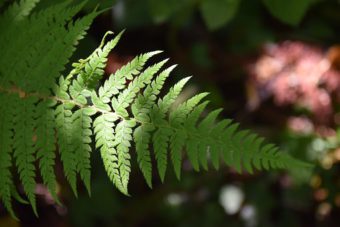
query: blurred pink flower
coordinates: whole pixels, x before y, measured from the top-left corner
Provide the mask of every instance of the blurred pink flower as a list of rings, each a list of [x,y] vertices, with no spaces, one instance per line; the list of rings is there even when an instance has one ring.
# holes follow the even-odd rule
[[[312,114],[317,124],[329,124],[332,120],[333,111],[332,104],[332,94],[336,94],[340,101],[340,72],[333,67],[334,59],[340,59],[340,48],[334,51],[330,54],[326,54],[322,48],[304,43],[299,41],[287,41],[277,44],[269,44],[265,45],[261,56],[249,67],[250,79],[250,83],[254,86],[261,101],[269,97],[273,97],[275,104],[279,106],[290,105],[296,105],[300,107],[308,109]],[[294,130],[299,130],[295,127]]]
[[[289,129],[290,129],[294,132],[300,134],[310,134],[313,132],[314,128],[313,123],[306,117],[290,117],[288,120],[287,124]]]

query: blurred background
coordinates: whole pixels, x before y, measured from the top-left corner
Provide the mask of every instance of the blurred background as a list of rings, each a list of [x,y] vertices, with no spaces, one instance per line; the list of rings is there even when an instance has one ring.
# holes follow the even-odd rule
[[[93,153],[92,164],[93,168],[92,195],[90,199],[84,189],[75,199],[62,176],[61,167],[57,166],[60,181],[59,190],[64,206],[59,206],[54,203],[44,187],[37,186],[39,219],[35,217],[29,206],[15,205],[22,223],[16,222],[3,212],[1,207],[0,226],[47,226],[51,227],[74,226],[84,227],[99,226],[242,226],[250,227],[261,226],[286,226],[295,227],[340,226],[340,0],[334,0],[129,0],[90,0],[82,13],[90,12],[96,7],[107,10],[96,19],[87,36],[80,44],[74,59],[84,58],[96,48],[105,32],[110,29],[116,33],[126,30],[119,44],[109,57],[106,73],[111,74],[138,54],[154,50],[165,50],[156,60],[170,57],[170,64],[179,64],[167,86],[184,77],[193,75],[192,81],[180,98],[186,98],[199,91],[210,91],[211,108],[224,107],[223,117],[236,119],[245,128],[249,128],[279,145],[281,149],[301,159],[316,164],[312,171],[291,172],[280,171],[238,175],[232,168],[224,167],[218,171],[195,172],[188,162],[184,161],[181,181],[176,180],[172,170],[168,169],[165,183],[161,184],[158,175],[154,172],[154,188],[149,190],[133,158],[132,175],[129,183],[131,198],[120,194],[111,184],[103,168],[99,153]],[[37,9],[59,1],[41,1]]]

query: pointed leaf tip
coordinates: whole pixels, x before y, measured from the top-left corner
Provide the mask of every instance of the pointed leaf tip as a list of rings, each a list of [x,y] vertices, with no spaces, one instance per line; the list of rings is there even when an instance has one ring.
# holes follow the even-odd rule
[[[165,52],[162,50],[158,50],[154,51],[148,53],[152,56]]]

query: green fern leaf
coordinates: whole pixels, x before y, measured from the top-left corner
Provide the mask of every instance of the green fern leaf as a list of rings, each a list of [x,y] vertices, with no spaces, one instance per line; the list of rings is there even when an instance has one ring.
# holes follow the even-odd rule
[[[232,152],[233,162],[232,166],[240,173],[242,172],[242,162],[241,164],[242,159],[242,155],[244,151],[243,148],[243,143],[245,143],[247,142],[246,138],[250,136],[248,130],[243,130],[238,132],[234,135],[232,145],[233,149],[231,150]]]
[[[224,145],[222,141],[224,140],[223,135],[223,133],[226,128],[232,122],[228,118],[217,123],[212,130],[211,133],[210,141],[209,152],[211,159],[212,164],[216,170],[218,170],[220,165],[220,158],[223,154],[223,150],[225,149]],[[245,160],[245,163],[249,163],[248,158],[246,162]],[[215,138],[215,142],[214,139],[212,142],[212,138]]]
[[[149,145],[151,138],[151,133],[154,129],[154,127],[150,126],[140,126],[135,129],[134,134],[134,139],[136,146],[137,157],[137,161],[145,179],[149,187],[152,188],[152,171],[151,156],[149,150]]]
[[[5,29],[4,39],[0,43],[12,43],[11,47],[5,49],[4,56],[0,62],[10,66],[5,69],[4,73],[13,75],[5,79],[17,84],[17,86],[23,89],[27,92],[32,91],[37,91],[49,94],[49,88],[54,85],[54,81],[64,67],[74,50],[73,45],[77,44],[77,41],[82,38],[84,31],[88,29],[89,25],[98,13],[95,12],[78,20],[74,24],[69,20],[83,7],[83,3],[67,10],[64,9],[68,4],[62,3],[58,5],[53,6],[39,14],[34,14],[27,20],[9,27],[9,29]],[[28,31],[23,33],[23,37],[19,37],[13,40],[13,37],[17,37],[16,32],[20,30],[24,31],[30,28]],[[23,56],[18,52],[14,51],[16,47],[28,54]],[[42,78],[38,76],[45,73],[47,67],[49,70],[49,74]],[[52,23],[57,23],[56,25],[51,27]],[[27,76],[30,76],[30,80],[27,80]],[[39,37],[38,40],[34,37]],[[60,51],[62,49],[65,51]]]
[[[34,127],[35,129],[33,106],[37,100],[31,96],[25,100],[21,99],[18,96],[15,101],[17,104],[16,106],[15,117],[14,119],[16,123],[13,128],[15,133],[13,138],[14,142],[13,144],[14,152],[13,156],[14,156],[19,175],[28,199],[31,204],[34,212],[37,216],[36,204],[35,191],[35,186],[36,184],[35,179],[36,173],[35,175],[34,157],[35,153],[34,144]]]
[[[39,166],[42,177],[44,183],[48,188],[54,200],[60,203],[57,196],[56,189],[57,188],[56,177],[54,171],[55,157],[56,159],[55,150],[56,150],[55,143],[55,130],[54,125],[55,119],[54,112],[52,108],[56,103],[52,100],[46,100],[38,103],[35,111],[36,125],[37,127],[35,131],[36,141],[35,145],[36,155],[37,159],[39,159]]]
[[[225,148],[223,151],[223,157],[226,164],[226,165],[231,166],[233,165],[233,152],[235,151],[234,149],[232,137],[237,130],[239,126],[238,122],[233,124],[231,124],[224,130],[223,135],[224,139],[225,137],[224,141],[223,139]]]
[[[11,201],[12,196],[12,192],[11,187],[13,184],[12,179],[12,175],[10,171],[12,164],[12,160],[11,155],[12,151],[13,135],[12,129],[13,125],[13,119],[11,118],[13,107],[14,100],[13,96],[6,96],[0,93],[0,101],[3,105],[0,105],[0,109],[2,114],[2,120],[0,123],[0,145],[1,143],[0,150],[0,198],[6,208],[11,214],[12,216],[16,218],[13,209]]]
[[[167,169],[168,149],[168,145],[170,138],[173,133],[173,131],[170,126],[165,120],[166,114],[182,90],[184,86],[189,79],[190,78],[184,78],[172,87],[169,91],[164,97],[164,98],[159,100],[157,104],[153,106],[153,110],[150,113],[150,118],[153,123],[156,127],[162,124],[162,127],[159,127],[153,136],[153,145],[159,174],[162,181],[164,181],[166,169]]]
[[[14,2],[7,10],[3,16],[5,19],[9,19],[13,21],[19,21],[23,19],[25,17],[29,15],[32,10],[40,0],[22,0],[18,3]]]
[[[189,113],[191,113],[195,106],[197,106],[202,99],[207,96],[208,93],[201,93],[191,98],[187,101],[182,104],[178,107],[172,112],[170,114],[169,119],[171,127],[177,129],[176,133],[172,134],[171,140],[170,144],[171,158],[177,178],[180,179],[180,171],[182,160],[182,149],[184,148],[185,142],[188,137],[187,132],[183,126]]]
[[[201,138],[200,142],[198,142],[199,149],[198,150],[199,161],[204,169],[207,170],[208,168],[208,159],[207,155],[210,148],[211,141],[209,141],[211,128],[212,129],[214,127],[214,123],[219,114],[222,110],[223,109],[217,109],[217,110],[210,112],[207,116],[198,126],[198,132],[201,136]]]
[[[167,79],[171,72],[176,66],[175,65],[170,67],[165,70],[150,83],[145,89],[143,93],[144,94],[139,94],[137,98],[131,107],[132,111],[133,114],[136,119],[140,121],[150,122],[150,118],[149,117],[151,108],[153,107],[162,88],[164,84],[166,79]]]
[[[55,114],[57,133],[57,138],[59,146],[59,151],[61,155],[61,159],[63,163],[65,176],[70,184],[72,189],[77,197],[76,174],[76,166],[74,165],[75,161],[75,155],[73,151],[72,138],[72,116],[73,114],[71,110],[75,105],[72,103],[62,103],[57,106],[55,110]],[[61,77],[59,81],[60,90],[57,93],[58,96],[66,100],[71,99],[67,92],[68,87],[70,82]]]
[[[159,113],[162,118],[164,118],[166,113],[168,112],[171,106],[175,101],[178,96],[181,92],[183,88],[190,78],[191,77],[186,77],[175,84],[163,98],[164,99],[160,99],[155,107],[157,109],[157,113]]]
[[[178,105],[174,106],[189,78],[185,78],[176,83],[162,98],[159,94],[175,65],[161,71],[167,60],[161,61],[143,70],[148,60],[161,51],[155,51],[140,55],[103,81],[104,69],[109,53],[116,45],[123,33],[119,33],[111,42],[104,39],[113,32],[106,33],[99,47],[88,57],[72,64],[73,68],[67,75],[60,75],[79,41],[85,34],[95,16],[101,13],[96,11],[75,20],[71,19],[81,10],[85,3],[75,4],[66,1],[38,12],[32,11],[38,0],[22,0],[18,3],[13,3],[0,17],[0,48],[3,52],[0,61],[0,110],[2,114],[0,125],[0,200],[14,218],[12,199],[25,203],[16,189],[11,171],[12,167],[18,173],[25,195],[37,214],[35,191],[37,175],[41,176],[43,184],[47,187],[54,199],[58,202],[56,189],[57,181],[54,170],[57,150],[59,152],[65,176],[76,196],[78,174],[89,194],[91,193],[91,169],[92,137],[95,137],[95,148],[99,150],[108,176],[117,189],[127,196],[131,170],[131,150],[135,144],[138,165],[149,187],[152,187],[152,161],[154,156],[161,181],[165,178],[169,155],[177,178],[180,178],[184,149],[194,170],[208,169],[210,159],[214,168],[218,169],[222,160],[229,166],[235,168],[238,172],[245,171],[252,173],[257,170],[305,168],[309,166],[285,153],[279,152],[275,145],[265,144],[262,138],[246,130],[238,130],[238,124],[228,120],[217,120],[220,109],[210,112],[206,110],[208,101],[203,101],[207,93],[198,94]],[[22,31],[21,35],[17,36],[17,31]]]
[[[154,134],[153,137],[153,145],[155,156],[157,162],[158,172],[160,176],[161,181],[163,182],[165,177],[165,173],[167,168],[168,150],[168,145],[170,137],[171,136],[173,132],[169,126],[159,128]]]
[[[126,189],[124,187],[121,178],[119,170],[118,159],[118,154],[114,142],[115,138],[114,135],[114,131],[113,127],[115,126],[114,122],[119,119],[115,115],[111,114],[103,114],[95,119],[94,124],[94,132],[96,136],[96,148],[100,148],[101,154],[104,164],[105,169],[110,179],[119,190],[124,194],[128,194]]]
[[[76,171],[80,174],[81,178],[84,183],[89,194],[91,194],[90,180],[91,176],[90,167],[91,169],[90,160],[91,148],[90,143],[92,142],[91,138],[92,134],[91,126],[92,122],[91,114],[94,113],[85,109],[79,109],[73,114],[72,118],[73,124],[72,133],[74,136],[73,142],[75,157],[75,161],[74,165],[76,165]]]
[[[122,183],[123,189],[123,193],[128,195],[128,191],[127,187],[129,179],[129,177],[131,169],[130,158],[129,149],[131,146],[132,136],[132,132],[133,134],[132,128],[135,127],[136,123],[134,120],[123,120],[117,124],[114,144],[116,147],[118,160],[119,172]]]
[[[127,117],[129,115],[126,109],[134,100],[134,99],[139,91],[147,85],[150,84],[155,73],[165,64],[167,60],[165,60],[152,66],[148,68],[131,82],[127,88],[116,98],[114,97],[112,100],[112,104],[113,110],[123,117]]]
[[[90,57],[89,55],[88,59],[85,59],[84,70],[84,71],[80,73],[80,76],[83,80],[86,86],[90,88],[94,88],[96,87],[98,82],[101,78],[104,73],[104,69],[106,64],[108,55],[111,50],[115,47],[119,40],[122,34],[122,32],[117,35],[114,39],[110,41],[103,47],[100,47],[102,46],[106,36],[110,34],[114,34],[111,32],[109,32],[105,34],[105,35],[102,42],[102,45],[94,51]]]
[[[197,138],[197,132],[196,125],[199,118],[201,114],[204,110],[208,103],[207,101],[195,107],[191,113],[189,113],[185,123],[184,124],[184,128],[188,129],[191,133],[191,137],[187,140],[186,147],[186,151],[189,159],[193,167],[196,171],[199,171],[199,159],[198,152],[197,141],[199,141],[199,138]]]
[[[110,102],[113,95],[117,95],[120,91],[125,89],[126,85],[126,80],[132,80],[134,75],[136,75],[140,72],[147,61],[148,59],[157,54],[161,52],[162,51],[156,51],[144,54],[143,54],[133,59],[132,61],[125,65],[121,68],[114,74],[110,76],[108,80],[105,82],[103,86],[99,88],[99,95],[102,100],[105,104]]]
[[[172,66],[163,71],[160,75],[155,78],[144,90],[143,94],[139,94],[137,98],[131,107],[133,114],[137,121],[150,122],[150,111],[152,107],[155,103],[158,95],[160,91],[163,86],[166,79],[169,75],[171,71],[176,67]],[[137,157],[138,162],[141,170],[150,188],[152,187],[151,171],[152,171],[150,152],[148,150],[151,137],[151,133],[156,128],[152,125],[142,125],[135,130],[134,136],[136,145]],[[154,149],[158,151],[158,148]]]

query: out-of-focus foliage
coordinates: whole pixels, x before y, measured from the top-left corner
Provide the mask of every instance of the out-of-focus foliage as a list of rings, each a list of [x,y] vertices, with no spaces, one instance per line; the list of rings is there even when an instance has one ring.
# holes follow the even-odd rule
[[[297,0],[299,1],[293,0],[263,0],[263,2],[271,14],[283,22],[284,22],[291,25],[298,25],[307,11],[311,5],[315,0]]]
[[[200,11],[201,9],[202,16],[208,28],[212,30],[218,29],[228,23],[234,17],[237,12],[240,0],[211,0],[209,1],[202,1],[200,7]]]
[[[163,23],[167,21],[171,21],[176,23],[180,23],[194,15],[193,12],[198,9],[207,27],[213,31],[221,28],[231,21],[239,11],[239,4],[247,1],[237,0],[186,0],[182,1],[176,0],[167,1],[163,0],[148,0],[146,5],[144,2],[136,0],[118,0],[117,3],[118,7],[117,12],[122,10],[127,14],[117,14],[118,17],[123,16],[126,25],[141,25],[148,21],[152,21],[156,23]],[[293,0],[262,0],[263,4],[272,15],[284,23],[295,26],[299,24],[308,10],[316,0],[301,0],[297,1]],[[142,21],[135,19],[137,18],[142,19]]]

